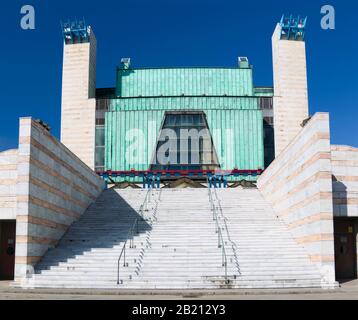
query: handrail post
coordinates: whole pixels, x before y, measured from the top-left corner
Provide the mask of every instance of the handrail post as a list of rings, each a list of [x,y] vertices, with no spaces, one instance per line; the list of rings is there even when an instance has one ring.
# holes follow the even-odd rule
[[[218,248],[221,248],[220,237],[220,233],[219,232],[221,231],[218,231]]]
[[[223,247],[221,251],[222,255],[222,266],[224,266],[224,254]]]
[[[119,285],[119,268],[120,264],[118,260],[117,267],[117,285]]]
[[[124,247],[124,263],[123,265],[125,268],[126,264],[125,262],[126,258],[126,244]]]

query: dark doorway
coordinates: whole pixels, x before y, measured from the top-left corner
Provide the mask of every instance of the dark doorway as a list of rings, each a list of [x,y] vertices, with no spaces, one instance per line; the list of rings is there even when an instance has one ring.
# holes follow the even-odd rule
[[[15,248],[16,242],[15,244],[16,232],[16,221],[0,221],[0,280],[14,280],[15,256]]]
[[[356,250],[356,242],[355,240],[356,236],[355,223],[353,219],[341,219],[337,218],[334,222],[335,253],[335,262],[336,280],[344,280],[353,279],[357,277],[356,266],[357,257]]]

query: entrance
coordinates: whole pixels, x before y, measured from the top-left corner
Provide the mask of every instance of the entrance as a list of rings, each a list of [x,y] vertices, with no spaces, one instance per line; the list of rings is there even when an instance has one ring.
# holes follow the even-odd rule
[[[356,266],[357,257],[356,250],[356,245],[355,236],[356,232],[354,227],[355,223],[352,219],[335,219],[334,222],[335,254],[335,263],[336,279],[343,280],[353,279],[357,277]]]
[[[16,221],[0,221],[0,280],[14,280],[15,255],[15,248],[16,226]]]

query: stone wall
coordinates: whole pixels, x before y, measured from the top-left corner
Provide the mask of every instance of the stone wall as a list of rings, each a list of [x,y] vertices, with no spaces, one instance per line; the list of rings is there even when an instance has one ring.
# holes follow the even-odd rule
[[[276,213],[286,224],[291,231],[296,241],[304,246],[312,262],[316,263],[321,271],[323,285],[332,285],[335,280],[334,257],[333,216],[332,193],[332,179],[329,119],[329,115],[325,113],[317,113],[275,160],[258,180],[258,187],[268,202],[272,204]]]
[[[334,216],[339,217],[358,217],[358,148],[355,148],[347,146],[331,145],[332,161],[333,187],[333,200]]]
[[[17,169],[17,150],[9,150],[0,153],[0,220],[16,220],[16,191]]]
[[[16,266],[15,270],[16,278],[23,276],[30,267],[36,264],[49,249],[55,246],[71,224],[81,216],[91,203],[95,201],[104,188],[104,183],[92,170],[40,125],[29,118],[20,118],[20,125],[18,159],[17,208]]]

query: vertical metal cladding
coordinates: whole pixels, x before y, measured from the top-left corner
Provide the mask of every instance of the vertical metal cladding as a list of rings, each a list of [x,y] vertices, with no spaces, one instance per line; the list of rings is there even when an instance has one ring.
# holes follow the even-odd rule
[[[258,97],[254,91],[252,79],[252,69],[224,68],[168,68],[164,69],[118,69],[117,86],[117,99],[112,99],[110,105],[110,111],[106,113],[105,122],[105,170],[147,170],[155,155],[156,144],[165,111],[183,110],[196,110],[205,112],[219,160],[222,169],[228,170],[235,169],[264,169],[263,122],[262,113],[259,108]],[[252,177],[243,177],[249,180],[256,180]]]
[[[106,115],[105,143],[106,147],[105,154],[105,166],[106,170],[129,170],[133,169],[140,170],[147,170],[152,159],[156,144],[161,123],[164,116],[164,110],[149,110],[145,111],[125,111],[107,112]]]
[[[252,79],[252,68],[245,69],[235,68],[165,68],[163,69],[118,69],[117,80],[117,97],[123,97],[178,96],[184,95],[189,96],[199,96],[205,94],[209,96],[252,96],[254,91]]]
[[[222,169],[229,170],[236,168],[239,169],[264,169],[264,162],[262,114],[259,110],[206,110],[207,120],[213,137],[214,143]]]
[[[133,168],[140,170],[147,170],[153,158],[159,131],[165,112],[164,110],[144,110],[142,111],[120,111],[108,112],[106,115],[105,146],[106,144],[105,165],[106,169],[117,170],[129,170]],[[262,113],[258,110],[223,110],[217,109],[207,110],[203,109],[207,117],[209,126],[222,169],[230,170],[235,168],[242,169],[262,169],[264,166]]]

